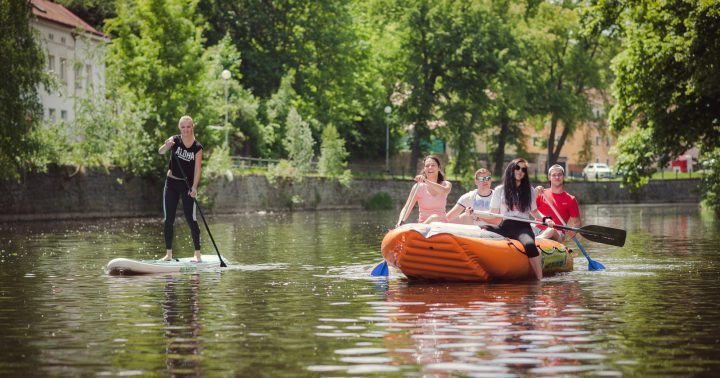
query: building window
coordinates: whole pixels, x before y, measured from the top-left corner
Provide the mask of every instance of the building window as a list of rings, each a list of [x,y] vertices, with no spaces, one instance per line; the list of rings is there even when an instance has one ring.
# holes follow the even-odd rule
[[[52,41],[54,41],[54,35],[53,33],[49,33],[48,35],[48,39]]]
[[[48,55],[48,57],[47,70],[50,72],[55,72],[55,56],[53,55]]]
[[[606,160],[606,164],[609,166],[610,165],[610,161],[608,157]]]
[[[82,88],[82,68],[79,64],[74,67],[74,76],[75,86],[76,90],[81,90]]]
[[[67,84],[67,59],[65,58],[60,58],[59,61],[59,78],[62,83]]]
[[[67,121],[67,111],[65,110],[61,110],[61,118],[63,121]]]
[[[48,115],[48,117],[52,123],[56,122],[56,109],[52,108],[49,108]]]
[[[598,135],[595,139],[595,145],[598,146],[599,146],[600,142],[600,138]]]
[[[61,37],[61,43],[64,44],[66,43],[66,39],[65,37]]]
[[[86,64],[85,67],[85,72],[86,78],[85,76],[86,84],[86,88],[89,88],[93,86],[93,72],[92,67],[90,64]]]
[[[610,146],[610,137],[606,137],[606,146]]]

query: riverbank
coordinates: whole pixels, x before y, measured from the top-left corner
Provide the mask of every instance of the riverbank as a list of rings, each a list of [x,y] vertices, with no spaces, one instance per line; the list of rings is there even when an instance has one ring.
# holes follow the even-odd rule
[[[163,180],[158,177],[139,177],[126,174],[118,170],[79,172],[69,167],[55,167],[43,174],[35,173],[27,174],[19,181],[0,181],[0,189],[5,195],[0,198],[0,205],[4,210],[0,217],[0,221],[150,216],[162,217],[162,196]],[[401,207],[412,185],[411,181],[373,180],[355,180],[347,188],[335,180],[307,176],[300,181],[285,179],[270,183],[264,175],[237,176],[233,180],[219,179],[206,184],[202,192],[204,209],[207,213],[224,214],[263,211],[291,211],[352,209],[361,208],[374,196],[384,192],[388,194],[397,208]],[[680,179],[676,180],[654,180],[636,193],[631,193],[616,181],[582,182],[567,183],[566,190],[576,196],[581,204],[670,203],[700,203],[700,179]],[[463,187],[455,182],[447,204],[453,204],[470,186]]]

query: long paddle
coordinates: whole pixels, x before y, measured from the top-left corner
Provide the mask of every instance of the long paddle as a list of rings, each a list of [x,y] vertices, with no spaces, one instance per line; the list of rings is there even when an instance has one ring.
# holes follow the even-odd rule
[[[572,238],[574,240],[581,251],[588,261],[588,270],[593,271],[600,270],[604,270],[605,268],[603,264],[599,262],[592,260],[581,244],[574,234]],[[563,226],[566,226],[566,222],[556,209],[543,190],[541,194],[546,203],[547,203],[558,218],[562,222]]]
[[[589,240],[597,242],[621,247],[624,245],[626,237],[626,230],[618,229],[602,226],[592,225],[584,226],[580,228],[574,228],[566,226],[554,225],[555,228],[573,231],[581,234]],[[486,217],[490,217],[529,223],[534,224],[543,224],[543,222],[527,219],[508,216],[487,212],[475,212],[475,214]]]
[[[371,272],[370,276],[389,276],[389,270],[388,265],[386,260],[384,260],[376,266]],[[407,204],[412,204],[415,199],[418,187],[418,184],[416,183],[411,190],[409,200],[406,204],[401,211],[400,218],[398,219],[402,220],[405,219],[408,208]]]
[[[192,197],[194,201],[196,206],[199,211],[204,224],[210,238],[220,261],[220,267],[227,267],[226,263],[223,260],[216,244],[206,221],[203,213],[196,198]],[[191,190],[191,187],[184,172],[181,165],[177,159],[177,156],[173,153],[171,148],[170,154],[175,158],[176,163],[180,169],[182,175],[183,180],[186,184],[188,190]]]

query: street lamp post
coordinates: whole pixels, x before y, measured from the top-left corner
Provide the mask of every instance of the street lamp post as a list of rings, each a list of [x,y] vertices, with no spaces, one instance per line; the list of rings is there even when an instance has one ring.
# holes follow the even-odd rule
[[[225,112],[224,117],[225,123],[224,121],[225,133],[225,146],[227,147],[229,146],[228,141],[228,134],[229,130],[228,123],[228,83],[231,76],[231,72],[227,69],[222,71],[221,76],[224,81],[224,86],[225,106],[224,108]]]
[[[385,120],[386,126],[386,172],[390,173],[389,162],[389,119],[388,121],[389,116],[393,109],[389,106],[385,106],[384,111],[386,114]]]

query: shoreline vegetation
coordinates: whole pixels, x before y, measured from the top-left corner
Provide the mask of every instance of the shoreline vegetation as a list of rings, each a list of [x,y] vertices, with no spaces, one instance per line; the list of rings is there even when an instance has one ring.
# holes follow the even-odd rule
[[[281,161],[270,175],[302,178],[316,161],[317,170],[347,185],[355,173],[353,161],[392,159],[412,172],[418,159],[430,152],[446,155],[446,173],[466,177],[482,162],[498,177],[504,162],[518,156],[546,168],[561,160],[579,166],[598,160],[612,165],[626,186],[640,191],[657,169],[695,148],[693,157],[706,172],[702,188],[704,201],[720,215],[720,108],[718,102],[720,44],[713,43],[720,29],[720,2],[675,0],[640,2],[472,1],[426,2],[349,0],[345,1],[305,0],[286,2],[200,2],[192,0],[59,1],[107,36],[107,43],[89,53],[102,55],[104,78],[92,83],[82,81],[84,61],[74,58],[58,65],[42,46],[58,36],[36,33],[33,2],[12,0],[0,8],[0,20],[6,27],[0,41],[6,47],[0,66],[13,68],[0,90],[0,115],[7,126],[0,129],[0,177],[17,180],[29,172],[63,164],[110,170],[114,166],[136,175],[157,175],[168,162],[152,152],[175,128],[178,117],[188,113],[196,122],[198,139],[206,146],[207,172],[225,176],[237,156]],[[67,99],[66,109],[42,103],[41,88]]]

